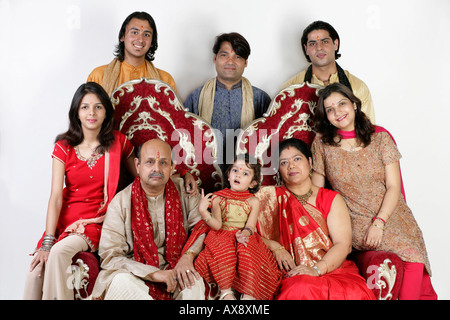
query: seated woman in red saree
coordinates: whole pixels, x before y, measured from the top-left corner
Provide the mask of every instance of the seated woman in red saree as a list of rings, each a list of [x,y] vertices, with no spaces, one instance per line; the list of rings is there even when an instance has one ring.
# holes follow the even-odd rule
[[[263,210],[258,226],[262,235],[270,238],[264,240],[274,255],[280,268],[284,271],[284,277],[281,283],[276,299],[283,300],[370,300],[376,298],[367,286],[363,277],[359,275],[357,266],[353,262],[346,259],[351,250],[352,240],[351,224],[348,210],[342,197],[336,192],[314,186],[310,177],[312,162],[311,152],[308,147],[303,141],[296,139],[288,139],[280,143],[279,169],[284,186],[263,188],[256,196],[265,202]],[[276,211],[275,215],[269,211]]]

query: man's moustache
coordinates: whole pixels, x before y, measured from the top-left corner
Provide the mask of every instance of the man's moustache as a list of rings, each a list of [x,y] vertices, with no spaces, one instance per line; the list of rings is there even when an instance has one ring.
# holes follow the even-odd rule
[[[155,173],[151,173],[148,177],[149,179],[155,177],[159,177],[163,179],[164,179],[164,175],[163,174],[158,172],[153,172]]]

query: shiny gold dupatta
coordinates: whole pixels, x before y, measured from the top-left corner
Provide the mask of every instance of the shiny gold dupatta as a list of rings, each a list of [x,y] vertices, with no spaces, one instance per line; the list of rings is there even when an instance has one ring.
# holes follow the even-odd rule
[[[309,204],[303,206],[287,188],[283,187],[267,187],[262,189],[255,195],[260,199],[262,211],[261,211],[258,222],[258,229],[263,237],[280,242],[293,257],[296,265],[304,264],[302,265],[312,266],[321,259],[332,246],[332,243],[328,235],[328,230],[325,217],[317,207]]]

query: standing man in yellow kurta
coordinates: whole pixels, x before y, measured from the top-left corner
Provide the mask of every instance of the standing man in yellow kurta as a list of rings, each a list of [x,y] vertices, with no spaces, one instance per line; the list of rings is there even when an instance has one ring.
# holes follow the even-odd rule
[[[335,61],[342,55],[339,53],[340,41],[338,33],[329,23],[321,21],[315,21],[306,27],[301,38],[301,44],[306,60],[311,63],[307,69],[300,72],[283,84],[282,89],[294,84],[300,84],[304,82],[325,86],[332,83],[339,82],[350,88],[353,92],[362,102],[362,110],[369,118],[374,125],[375,123],[375,114],[371,94],[366,84],[361,80],[346,70],[343,70]]]
[[[123,23],[119,33],[119,41],[115,53],[116,58],[111,63],[95,68],[88,77],[87,81],[95,82],[103,86],[109,95],[121,84],[134,79],[139,79],[143,77],[160,80],[166,82],[176,91],[175,81],[169,73],[155,67],[152,62],[158,46],[157,39],[157,31],[154,19],[147,12],[134,12],[128,16]]]

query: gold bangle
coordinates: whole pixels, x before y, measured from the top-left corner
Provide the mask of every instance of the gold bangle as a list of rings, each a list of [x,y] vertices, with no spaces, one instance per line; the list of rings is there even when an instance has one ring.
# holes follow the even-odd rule
[[[209,217],[205,218],[201,218],[206,222],[212,218],[212,216],[210,213]]]
[[[183,254],[188,255],[194,255],[195,257],[196,253],[195,252],[191,250],[188,250]]]
[[[271,251],[274,252],[284,249],[285,249],[284,246],[281,246],[273,250]]]

